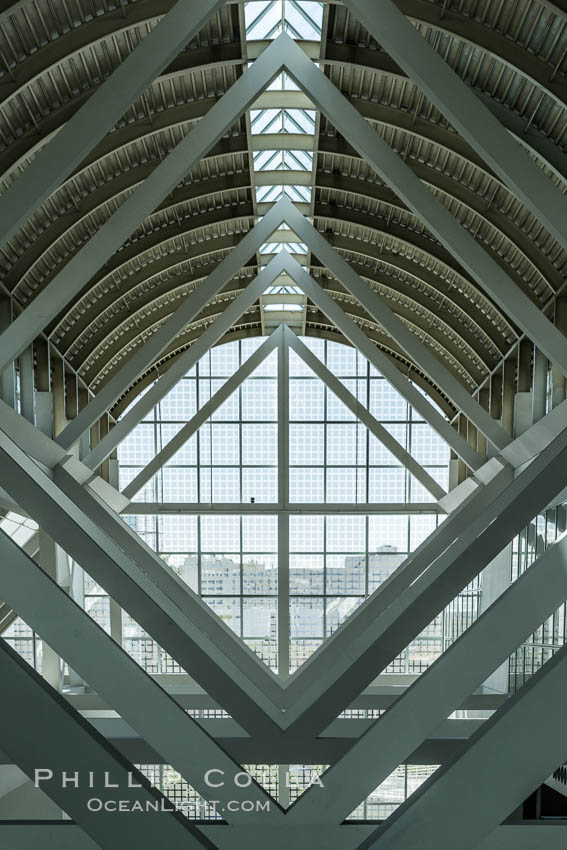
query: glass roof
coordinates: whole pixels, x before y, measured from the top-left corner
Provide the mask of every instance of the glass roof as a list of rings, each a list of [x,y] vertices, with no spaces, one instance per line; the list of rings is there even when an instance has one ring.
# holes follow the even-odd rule
[[[283,31],[287,32],[292,38],[313,41],[320,41],[322,29],[323,3],[300,0],[266,0],[259,2],[255,1],[245,3],[245,17],[247,40],[256,40],[274,39]]]

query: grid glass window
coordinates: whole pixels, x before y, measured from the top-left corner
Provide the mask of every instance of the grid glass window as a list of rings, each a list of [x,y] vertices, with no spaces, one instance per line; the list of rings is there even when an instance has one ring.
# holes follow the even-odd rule
[[[509,682],[511,691],[518,689],[551,658],[567,641],[567,606],[564,602],[512,655],[509,664]],[[564,502],[535,517],[514,539],[511,546],[511,578],[513,582],[521,575],[544,553],[547,548],[557,542],[567,532],[567,503]]]
[[[288,386],[278,388],[277,352],[273,352],[216,411],[146,487],[139,498],[176,507],[171,513],[132,514],[127,521],[204,602],[273,670],[279,669],[278,616],[288,616],[290,670],[295,670],[372,594],[437,527],[440,515],[425,506],[432,498],[327,387],[290,351]],[[364,406],[368,405],[390,434],[440,481],[446,483],[448,455],[446,446],[360,354],[348,346],[309,337],[303,341]],[[252,338],[212,349],[133,433],[119,452],[121,479],[130,481],[263,342]],[[473,586],[431,624],[385,671],[419,673],[476,617],[479,586]],[[133,621],[124,618],[124,639],[129,652],[151,672],[182,671]],[[288,538],[282,539],[278,463],[286,435],[289,464],[283,485],[287,487]],[[286,615],[280,606],[279,548],[289,546],[289,604]],[[102,626],[107,627],[109,614],[105,600],[93,592],[88,602]],[[287,393],[288,422],[280,435],[278,392]],[[413,500],[421,504],[419,513],[411,510]],[[320,513],[309,513],[309,505],[317,506]],[[380,513],[380,505],[389,505],[389,512]]]

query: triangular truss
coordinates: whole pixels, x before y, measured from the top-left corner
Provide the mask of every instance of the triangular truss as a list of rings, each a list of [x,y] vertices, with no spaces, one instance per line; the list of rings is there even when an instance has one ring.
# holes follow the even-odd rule
[[[5,404],[0,404],[0,454],[3,489],[153,637],[251,738],[280,750],[321,741],[326,731],[387,666],[564,486],[567,451],[564,404],[514,440],[286,198],[276,204],[53,441]],[[157,817],[92,815],[87,804],[92,791],[78,786],[70,795],[54,785],[44,789],[102,847],[117,847],[134,838],[137,846],[240,847],[260,839],[281,850],[301,843],[332,848],[488,847],[500,823],[562,760],[555,746],[562,733],[567,648],[563,648],[382,826],[344,826],[344,819],[389,773],[410,756],[567,597],[565,535],[546,551],[389,709],[337,755],[323,778],[325,788],[313,787],[285,812],[256,781],[248,786],[209,785],[204,779],[211,768],[234,775],[242,765],[149,676],[13,541],[1,534],[0,596],[161,756],[207,800],[216,800],[229,828],[195,825],[175,812],[161,811]],[[120,518],[130,500],[273,350],[278,349],[278,380],[287,384],[291,348],[430,493],[447,518],[297,671],[289,677],[289,619],[280,616],[281,676],[276,676]],[[0,336],[0,369],[8,367],[78,293],[122,243],[283,69],[480,285],[556,365],[567,373],[565,337],[375,132],[289,36],[283,33],[266,49],[188,135]],[[119,495],[95,472],[152,408],[283,274],[423,417],[468,467],[472,475],[449,495],[285,325],[281,325]],[[86,445],[85,434],[140,377],[282,223],[288,226],[371,318],[488,440],[495,455],[487,463],[319,283],[286,250],[280,251],[96,445]],[[1,748],[31,776],[39,763],[68,771],[112,770],[120,779],[141,774],[2,641],[0,667],[3,684]],[[479,128],[484,111],[468,113],[462,85],[447,77],[447,88],[438,101],[458,128],[472,139],[482,135],[487,156],[495,133],[511,157],[491,157],[491,164],[564,243],[555,210],[566,202],[493,123]],[[223,3],[200,4],[194,26],[180,37],[179,15],[195,15],[197,4],[182,0],[123,65],[127,86],[97,131],[99,139],[137,94]],[[3,227],[4,241],[80,160],[89,146],[76,118],[22,175],[22,190],[12,224]],[[387,47],[418,78],[433,101],[440,87],[429,81],[421,38],[390,1],[347,0],[378,39],[387,20]],[[288,468],[288,403],[282,392],[278,409],[280,471]],[[284,474],[278,482],[279,536],[289,536],[289,488]],[[476,817],[464,838],[459,814],[463,794]],[[156,791],[128,788],[125,798],[164,802]],[[84,108],[84,117],[99,115],[108,84]],[[132,70],[141,62],[146,74],[133,84]],[[52,171],[34,183],[44,163],[52,163]],[[27,718],[29,734],[12,733]],[[400,40],[407,37],[416,50],[411,56]],[[1,218],[13,191],[0,202]],[[112,792],[103,788],[100,799],[111,800]],[[290,564],[280,564],[280,582]],[[489,803],[480,795],[490,786]]]

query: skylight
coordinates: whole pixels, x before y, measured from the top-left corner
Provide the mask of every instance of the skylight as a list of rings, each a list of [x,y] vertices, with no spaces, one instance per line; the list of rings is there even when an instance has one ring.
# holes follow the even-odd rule
[[[313,41],[320,41],[322,29],[323,3],[300,0],[265,0],[261,3],[256,1],[245,3],[245,17],[247,40],[254,40],[275,39],[281,32],[286,31],[293,39]]]
[[[282,71],[271,83],[257,105],[263,104],[262,108],[251,109],[248,114],[252,150],[252,183],[257,213],[260,217],[268,212],[271,206],[284,197],[296,204],[302,213],[311,216],[314,187],[314,164],[315,138],[318,126],[316,109],[309,108],[311,102],[299,93],[299,87],[286,71]],[[263,2],[250,2],[245,4],[246,39],[248,43],[273,39],[285,31],[296,40],[308,42],[321,42],[324,4],[297,0],[267,0]],[[297,325],[297,315],[304,316],[299,328],[305,330],[306,298],[298,298],[294,288],[281,287],[276,290],[269,288],[260,300],[263,333],[285,311],[294,316],[291,325]],[[292,238],[288,240],[279,233],[258,250],[258,261],[261,266],[267,256],[279,253],[284,249],[293,254],[308,256],[308,247]],[[308,53],[315,60],[318,56],[318,48],[311,46]],[[250,57],[258,55],[258,47],[250,50]]]

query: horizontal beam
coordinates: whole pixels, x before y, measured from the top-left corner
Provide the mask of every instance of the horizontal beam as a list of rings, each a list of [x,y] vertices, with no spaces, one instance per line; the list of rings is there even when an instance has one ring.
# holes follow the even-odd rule
[[[500,823],[538,787],[567,756],[567,743],[564,739],[565,705],[567,698],[567,646],[564,646],[510,698],[508,702],[485,723],[479,732],[463,745],[460,757],[438,769],[430,781],[422,786],[380,827],[359,847],[386,850],[405,850],[409,847],[419,847],[423,850],[437,850],[442,846],[473,850],[497,828]]]
[[[352,710],[386,710],[418,679],[418,674],[385,674],[376,678],[373,684],[364,690],[348,708]],[[212,698],[187,674],[177,673],[175,674],[152,674],[152,678],[178,702],[185,709],[221,710],[221,706]],[[495,692],[476,692],[467,697],[459,708],[464,710],[491,711],[500,707],[507,698],[507,694],[494,693]],[[82,693],[71,688],[63,691],[64,695],[74,707],[81,711],[109,711],[110,707],[101,699],[100,695],[92,692]],[[322,732],[323,738],[327,732]]]
[[[347,751],[372,722],[364,720],[340,720],[330,725],[328,735],[314,739],[279,740],[248,736],[230,719],[215,720],[199,718],[198,723],[215,740],[225,753],[223,762],[214,760],[209,763],[220,767],[227,760],[226,753],[238,764],[326,764],[334,762]],[[118,717],[91,716],[87,714],[86,719],[115,747],[127,758],[135,764],[174,764],[161,755],[125,721]],[[456,755],[463,742],[482,725],[483,720],[448,720],[406,760],[408,764],[441,764]],[[10,763],[9,758],[0,752],[0,765]],[[234,776],[234,770],[225,772],[227,776]],[[233,818],[225,817],[232,822]]]
[[[257,783],[244,788],[225,787],[213,790],[205,781],[205,775],[212,765],[232,775],[241,769],[239,763],[230,758],[204,729],[164,690],[81,608],[6,535],[0,531],[0,583],[3,597],[49,646],[59,654],[125,721],[133,726],[143,740],[160,754],[166,764],[171,764],[206,799],[234,799],[273,803],[265,814],[269,819],[282,812]],[[249,820],[250,815],[239,809],[233,813],[227,812],[227,821]]]
[[[400,444],[350,392],[344,385],[297,337],[293,332],[286,328],[286,338],[290,346],[306,364],[327,386],[339,399],[370,431],[386,448],[425,488],[436,500],[444,497],[446,492],[417,462]]]
[[[332,765],[325,775],[325,794],[314,794],[309,791],[299,799],[287,816],[296,822],[312,822],[319,819],[326,822],[340,823],[418,747],[464,700],[477,687],[527,639],[567,598],[567,533],[551,547],[481,615],[401,697],[395,705],[371,727],[339,761]]]
[[[272,735],[278,732],[280,711],[255,682],[256,678],[266,687],[278,692],[277,679],[269,670],[174,572],[167,567],[113,511],[62,468],[56,470],[58,484],[28,458],[4,432],[0,431],[0,459],[9,491],[49,535],[119,603],[159,644],[246,728],[264,729]]]
[[[169,503],[133,502],[121,511],[123,515],[194,514],[206,514],[210,513],[231,514],[346,514],[358,515],[373,514],[401,514],[446,513],[435,503],[334,503],[293,503],[284,508],[275,503]]]
[[[562,465],[567,458],[567,429],[514,480],[502,489],[508,478],[507,469],[469,499],[392,575],[300,669],[287,689],[286,734],[319,734],[377,674],[381,672],[502,549],[549,501],[551,495],[564,486],[565,471]]]

